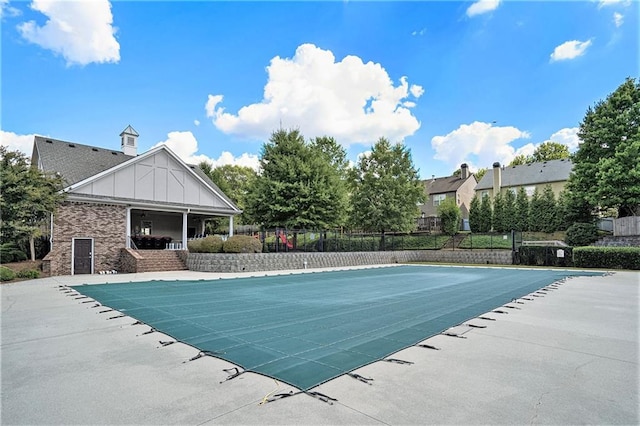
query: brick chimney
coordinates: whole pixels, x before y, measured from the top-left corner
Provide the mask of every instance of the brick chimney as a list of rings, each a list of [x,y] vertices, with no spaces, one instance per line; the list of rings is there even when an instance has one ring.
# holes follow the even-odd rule
[[[500,164],[499,162],[495,162],[494,164],[493,162],[493,194],[494,198],[500,191],[501,185],[501,169]]]
[[[464,164],[461,164],[461,178],[462,180],[466,180],[469,176],[468,166],[466,163],[462,163]]]

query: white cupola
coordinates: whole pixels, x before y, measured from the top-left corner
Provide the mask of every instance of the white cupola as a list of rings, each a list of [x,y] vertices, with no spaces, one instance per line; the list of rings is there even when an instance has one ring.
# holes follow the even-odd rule
[[[137,156],[137,139],[139,135],[135,129],[133,129],[131,125],[124,129],[120,135],[121,139],[121,148],[122,152],[126,155],[133,156]]]

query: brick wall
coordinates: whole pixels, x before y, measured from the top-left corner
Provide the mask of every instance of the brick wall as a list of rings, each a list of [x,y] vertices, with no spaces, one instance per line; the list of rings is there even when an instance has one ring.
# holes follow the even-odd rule
[[[126,246],[126,207],[114,205],[64,202],[57,210],[54,216],[53,235],[53,249],[45,258],[45,267],[50,270],[51,275],[71,275],[72,251],[72,238],[92,238],[94,242],[94,272],[105,270],[119,269],[120,249]]]
[[[189,253],[187,257],[187,267],[191,270],[205,272],[249,272],[273,270],[302,269],[306,268],[335,267],[412,262],[434,262],[480,264],[512,264],[511,251],[487,251],[481,250],[465,251],[431,250],[423,251],[415,251],[360,252],[338,253],[270,253],[248,254],[225,254]]]

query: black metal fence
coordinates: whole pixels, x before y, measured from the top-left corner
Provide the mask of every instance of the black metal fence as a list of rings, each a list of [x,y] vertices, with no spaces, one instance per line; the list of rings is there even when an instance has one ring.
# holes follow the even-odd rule
[[[514,250],[522,240],[522,233],[495,233],[473,234],[469,232],[459,233],[453,236],[444,234],[440,232],[384,233],[371,233],[340,230],[325,230],[321,231],[303,230],[293,230],[282,228],[271,229],[266,231],[246,229],[236,230],[236,234],[251,235],[259,239],[263,245],[263,252],[343,252],[366,251],[421,250],[438,250],[442,249],[455,250]]]

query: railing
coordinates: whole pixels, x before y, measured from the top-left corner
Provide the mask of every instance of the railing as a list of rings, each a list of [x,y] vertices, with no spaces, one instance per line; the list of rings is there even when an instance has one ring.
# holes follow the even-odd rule
[[[514,246],[512,233],[501,233],[473,234],[469,232],[461,232],[452,237],[439,232],[381,233],[350,232],[342,230],[313,231],[307,230],[291,230],[282,228],[258,232],[246,233],[259,239],[263,245],[263,252],[332,252],[379,251],[460,249],[471,250],[482,249],[511,250]],[[521,244],[522,238],[521,233],[516,233],[516,245]],[[243,234],[236,231],[237,236]]]

